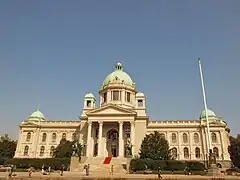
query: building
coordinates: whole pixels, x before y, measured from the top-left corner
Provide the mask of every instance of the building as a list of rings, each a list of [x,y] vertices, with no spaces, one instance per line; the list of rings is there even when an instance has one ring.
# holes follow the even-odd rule
[[[205,161],[207,156],[207,131],[205,111],[202,111],[199,119],[193,120],[154,121],[149,118],[146,112],[147,105],[145,95],[137,90],[134,82],[128,74],[123,71],[123,67],[121,63],[117,63],[114,71],[105,78],[99,92],[100,106],[96,107],[96,97],[91,93],[87,93],[84,98],[84,106],[79,120],[69,121],[58,121],[46,120],[43,114],[38,110],[32,113],[28,119],[23,121],[20,126],[19,139],[15,154],[15,158],[44,158],[51,157],[54,149],[59,143],[62,138],[69,140],[79,140],[83,147],[82,155],[89,158],[96,157],[104,158],[109,156],[122,158],[126,157],[125,148],[130,141],[133,155],[138,155],[142,140],[146,134],[156,131],[160,131],[163,137],[168,140],[173,156],[179,160],[192,160]],[[212,147],[213,151],[216,155],[219,166],[226,167],[230,165],[231,161],[228,151],[229,141],[229,129],[226,122],[212,111],[208,109],[208,113],[211,135]]]

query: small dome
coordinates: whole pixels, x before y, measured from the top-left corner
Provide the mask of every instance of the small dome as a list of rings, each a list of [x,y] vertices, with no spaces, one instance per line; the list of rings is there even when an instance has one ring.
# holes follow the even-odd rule
[[[120,82],[121,82],[128,85],[134,86],[135,84],[132,80],[130,76],[125,72],[123,71],[123,67],[121,63],[117,63],[115,67],[115,71],[111,73],[105,78],[103,83],[102,85],[104,86],[109,84],[109,83],[114,81],[115,80],[120,80]]]
[[[209,117],[217,117],[216,114],[211,110],[209,108],[207,112],[208,116]],[[206,113],[204,109],[201,113],[200,118],[201,119],[207,118],[206,117]]]
[[[85,98],[94,98],[95,100],[95,96],[90,92],[86,94],[85,93]]]
[[[30,115],[29,120],[45,120],[45,117],[43,113],[38,110],[35,111]]]
[[[136,93],[136,96],[139,97],[143,97],[144,95],[144,93],[140,92]]]

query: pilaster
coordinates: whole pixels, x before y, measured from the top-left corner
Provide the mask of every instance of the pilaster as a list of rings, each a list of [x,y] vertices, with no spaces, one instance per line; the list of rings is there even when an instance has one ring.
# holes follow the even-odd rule
[[[135,122],[131,122],[131,138],[132,150],[132,154],[134,157],[135,153]]]

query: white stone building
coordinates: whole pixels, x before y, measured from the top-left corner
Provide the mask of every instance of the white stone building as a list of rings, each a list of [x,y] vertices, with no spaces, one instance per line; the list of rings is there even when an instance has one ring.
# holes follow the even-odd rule
[[[97,108],[95,96],[91,93],[87,93],[84,98],[84,107],[81,115],[78,120],[70,121],[59,121],[47,120],[42,113],[38,110],[32,113],[29,118],[21,123],[19,133],[19,138],[15,154],[15,158],[47,158],[52,156],[53,150],[59,143],[62,138],[69,140],[77,139],[83,146],[83,156],[90,158],[94,157],[102,158],[110,156],[124,158],[125,156],[125,147],[128,140],[131,142],[133,155],[138,155],[141,143],[145,135],[156,131],[160,131],[163,137],[167,139],[171,148],[173,148],[172,152],[174,157],[179,160],[192,160],[205,161],[207,154],[207,133],[205,111],[201,112],[200,119],[196,120],[152,121],[148,116],[146,112],[146,99],[144,94],[136,90],[135,84],[129,75],[124,71],[121,64],[117,63],[115,70],[106,77],[99,91],[100,104]],[[218,163],[223,167],[229,166],[231,162],[228,151],[229,141],[229,129],[225,121],[219,117],[212,111],[208,110],[209,121],[211,134],[212,147],[213,151],[216,155]]]

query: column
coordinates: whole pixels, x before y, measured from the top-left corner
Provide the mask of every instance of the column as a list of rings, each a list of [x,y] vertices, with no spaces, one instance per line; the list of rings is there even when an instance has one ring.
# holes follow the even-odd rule
[[[193,153],[192,145],[192,141],[191,132],[189,132],[189,146],[190,158],[189,156],[190,160],[194,159],[195,156],[193,155],[196,153]]]
[[[99,128],[98,143],[98,156],[100,157],[104,156],[102,154],[102,136],[103,122],[101,121],[99,121]]]
[[[124,155],[124,151],[123,136],[123,122],[121,121],[119,121],[119,157],[123,157]]]
[[[92,126],[92,122],[88,122],[88,129],[87,144],[87,151],[86,156],[90,156],[91,157],[92,156],[91,149],[92,149],[91,146],[92,145],[91,140],[91,134]]]
[[[135,123],[133,122],[131,122],[131,138],[132,150],[132,154],[134,157],[135,153]]]

